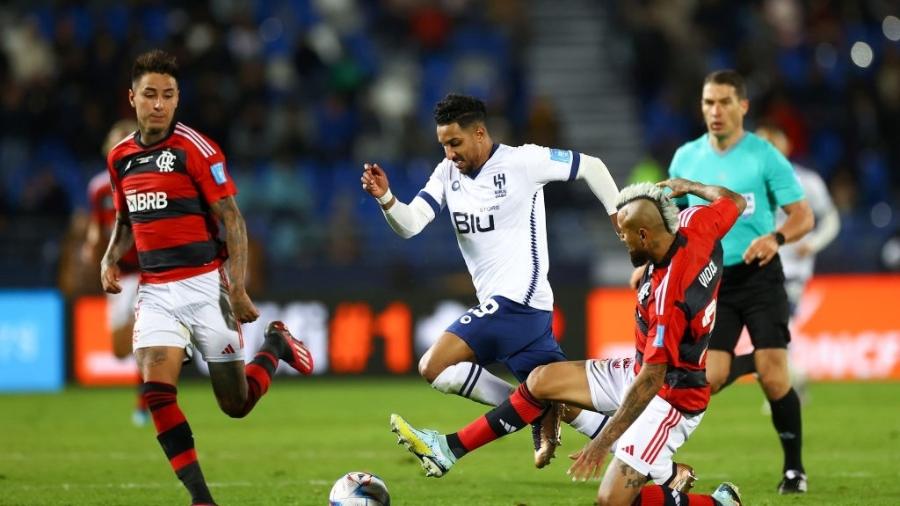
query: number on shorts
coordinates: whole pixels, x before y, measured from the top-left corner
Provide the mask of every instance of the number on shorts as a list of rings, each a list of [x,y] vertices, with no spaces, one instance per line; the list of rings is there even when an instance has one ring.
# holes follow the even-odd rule
[[[495,313],[499,309],[499,305],[494,299],[490,298],[476,308],[472,308],[468,310],[477,317],[481,318],[487,315]]]

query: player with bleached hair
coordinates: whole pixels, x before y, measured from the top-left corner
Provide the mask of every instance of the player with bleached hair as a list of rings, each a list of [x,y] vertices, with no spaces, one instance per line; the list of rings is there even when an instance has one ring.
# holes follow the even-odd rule
[[[710,495],[685,493],[679,484],[672,484],[673,456],[699,425],[709,403],[710,389],[705,370],[706,349],[715,323],[718,290],[724,272],[722,239],[747,205],[743,197],[721,186],[708,186],[677,178],[657,184],[641,183],[623,188],[617,203],[618,227],[634,266],[646,265],[637,293],[635,351],[633,357],[554,363],[537,367],[508,399],[458,432],[448,435],[414,428],[398,415],[391,415],[392,429],[408,449],[418,457],[429,476],[444,476],[462,456],[537,419],[551,402],[566,403],[612,416],[599,434],[574,456],[576,460],[569,470],[573,480],[599,477],[608,453],[614,447],[614,456],[600,484],[597,498],[600,505],[662,506],[666,504],[689,504],[693,506],[730,506],[742,504],[736,486],[724,482]],[[670,187],[673,197],[691,193],[712,203],[692,207],[679,214],[676,206],[661,188]],[[657,485],[644,485],[652,479]]]
[[[602,160],[574,151],[530,145],[516,147],[495,143],[487,129],[485,104],[474,97],[450,94],[435,106],[436,135],[446,157],[438,164],[425,186],[409,204],[398,201],[390,190],[386,171],[376,163],[365,163],[361,181],[363,189],[378,201],[390,227],[400,236],[408,239],[423,230],[444,208],[448,209],[457,240],[476,289],[479,304],[456,319],[421,358],[418,372],[437,390],[494,406],[504,401],[515,388],[483,367],[500,361],[521,382],[537,366],[567,359],[551,331],[553,295],[547,276],[549,266],[543,186],[551,181],[585,180],[615,224],[615,199],[619,190]],[[558,443],[558,410],[547,417],[543,437],[535,424],[535,465],[540,468],[549,462]],[[594,437],[606,419],[594,412],[566,409],[565,420],[588,437]]]

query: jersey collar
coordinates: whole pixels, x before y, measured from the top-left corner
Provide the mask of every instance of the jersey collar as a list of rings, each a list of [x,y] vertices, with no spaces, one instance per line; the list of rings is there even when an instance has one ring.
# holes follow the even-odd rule
[[[144,144],[140,137],[140,129],[137,130],[134,136],[134,140],[137,145],[143,149],[147,149],[154,146],[158,145],[166,141],[174,132],[177,121],[173,118],[172,124],[170,126],[165,136],[158,141],[152,144]]]
[[[494,143],[488,158],[479,168],[465,175],[471,179],[475,179],[482,169],[487,163],[497,150],[499,147],[499,143]]]
[[[672,259],[677,252],[679,248],[685,245],[687,241],[686,237],[679,232],[676,232],[675,239],[669,249],[664,256],[659,262],[654,262],[654,268],[663,268],[668,267]]]

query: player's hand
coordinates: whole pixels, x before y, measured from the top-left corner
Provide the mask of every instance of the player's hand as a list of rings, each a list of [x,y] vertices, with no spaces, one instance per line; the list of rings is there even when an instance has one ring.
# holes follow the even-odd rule
[[[389,188],[389,184],[387,176],[384,170],[376,163],[375,164],[365,163],[363,172],[361,178],[362,188],[373,197],[379,198],[385,194]]]
[[[629,282],[629,286],[633,289],[638,289],[640,281],[642,278],[647,267],[646,265],[639,267],[635,268],[630,277]]]
[[[753,240],[748,248],[744,251],[743,258],[745,264],[750,264],[758,261],[760,266],[764,266],[770,262],[778,252],[778,244],[775,238],[772,234],[766,234]]]
[[[670,198],[677,198],[689,193],[693,182],[682,178],[672,178],[657,183],[656,186],[663,188],[668,188],[672,191],[669,195]]]
[[[586,444],[584,448],[569,456],[569,458],[575,460],[566,473],[571,477],[573,481],[595,479],[599,479],[602,472],[602,467],[611,447],[601,442],[602,437],[597,437]]]
[[[259,312],[244,289],[229,292],[229,297],[233,313],[236,320],[241,323],[247,323],[255,321],[259,316]]]
[[[121,285],[119,284],[120,276],[120,269],[117,263],[108,264],[107,262],[102,262],[100,276],[103,289],[106,293],[117,294],[122,291]]]

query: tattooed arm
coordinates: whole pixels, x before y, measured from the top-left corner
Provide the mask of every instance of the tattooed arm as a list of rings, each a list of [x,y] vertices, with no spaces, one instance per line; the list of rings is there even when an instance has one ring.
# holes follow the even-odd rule
[[[242,323],[255,321],[259,314],[246,292],[245,278],[248,246],[245,222],[238,208],[233,196],[229,196],[214,202],[211,206],[214,215],[224,224],[229,261],[229,276],[230,282],[229,297],[235,318]]]
[[[599,477],[602,465],[612,445],[634,422],[641,414],[663,385],[668,364],[645,364],[628,390],[621,404],[599,435],[585,446],[577,456],[576,462],[571,466],[568,472],[574,479],[585,479]]]
[[[117,212],[115,225],[108,245],[105,253],[101,261],[101,283],[105,292],[115,294],[122,292],[119,282],[120,276],[120,270],[118,266],[118,262],[127,251],[134,246],[134,238],[130,223],[127,217],[121,212]]]

